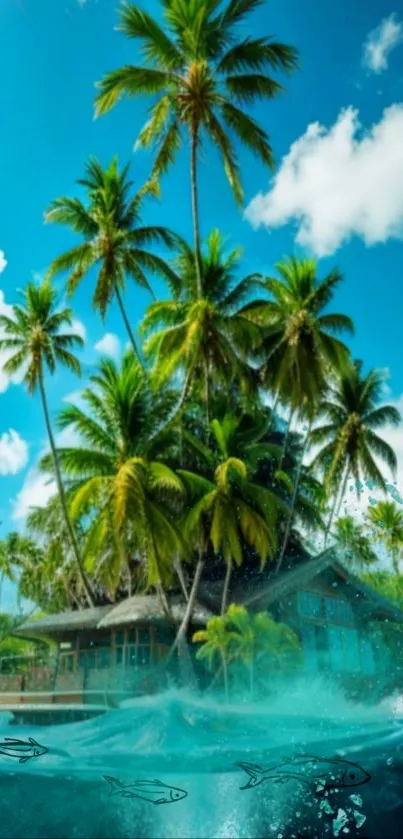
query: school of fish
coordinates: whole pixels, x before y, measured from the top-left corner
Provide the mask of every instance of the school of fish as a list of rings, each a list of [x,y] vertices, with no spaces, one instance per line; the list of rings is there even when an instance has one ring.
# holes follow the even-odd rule
[[[235,764],[248,774],[249,781],[239,789],[245,790],[255,787],[267,781],[277,784],[285,784],[292,780],[308,785],[318,794],[330,791],[360,786],[369,782],[371,775],[357,764],[343,759],[321,758],[311,755],[298,755],[290,758],[284,758],[279,764],[265,769],[258,765],[246,762],[239,762]],[[188,797],[187,791],[164,783],[157,779],[149,780],[137,780],[130,784],[124,784],[112,776],[102,776],[109,785],[109,797],[117,796],[129,799],[140,799],[157,805],[174,803]],[[30,737],[26,740],[7,738],[0,742],[0,754],[15,759],[20,763],[25,763],[29,760],[40,757],[48,753],[49,749]]]

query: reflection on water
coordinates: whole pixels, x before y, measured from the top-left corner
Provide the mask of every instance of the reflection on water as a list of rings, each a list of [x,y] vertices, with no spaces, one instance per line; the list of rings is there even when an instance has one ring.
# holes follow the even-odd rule
[[[21,765],[7,755],[0,755],[2,798],[1,837],[82,837],[88,839],[95,837],[188,837],[192,839],[216,837],[270,837],[331,836],[397,837],[403,812],[403,786],[400,781],[403,764],[403,718],[390,702],[370,707],[349,704],[332,686],[303,681],[287,686],[276,697],[258,705],[223,705],[212,700],[191,698],[182,691],[127,701],[124,707],[90,721],[46,728],[9,727],[5,713],[0,728],[0,739],[10,736],[27,741],[29,736],[48,747],[47,754]],[[334,761],[354,763],[372,778],[357,788],[325,782],[313,789],[288,770],[289,778],[280,777],[294,760],[304,761],[303,754],[323,759],[327,772],[334,775]],[[187,795],[174,801],[174,807],[155,807],[153,801],[122,794],[111,797],[103,776],[117,779],[130,793],[138,782],[161,783],[167,795],[167,788],[187,791]],[[266,768],[284,766],[255,788],[241,790],[245,776],[236,764],[241,762]]]

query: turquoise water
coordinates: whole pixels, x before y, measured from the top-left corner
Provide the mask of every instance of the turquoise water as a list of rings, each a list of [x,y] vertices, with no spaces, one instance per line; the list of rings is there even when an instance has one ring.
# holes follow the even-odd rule
[[[403,811],[403,719],[390,702],[370,707],[349,704],[333,687],[310,681],[279,691],[277,697],[253,706],[246,702],[235,705],[192,697],[179,691],[134,700],[91,721],[51,727],[9,726],[10,716],[0,714],[0,736],[26,739],[30,736],[49,749],[47,754],[20,764],[13,758],[0,755],[1,810],[0,837],[84,837],[122,837],[212,839],[222,837],[296,839],[301,836],[398,837]],[[279,785],[268,780],[253,789],[240,790],[249,778],[235,763],[240,761],[272,767],[297,754],[308,754],[323,758],[341,757],[359,764],[372,778],[363,786],[314,795],[314,790],[294,780]],[[187,792],[187,798],[158,806],[140,799],[109,797],[109,787],[103,776],[113,776],[124,784],[156,779]]]

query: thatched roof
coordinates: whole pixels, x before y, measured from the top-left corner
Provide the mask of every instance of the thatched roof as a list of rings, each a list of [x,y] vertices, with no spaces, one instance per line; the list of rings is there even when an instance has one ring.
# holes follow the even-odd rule
[[[110,605],[97,607],[48,615],[37,620],[31,618],[18,626],[13,634],[18,635],[26,635],[30,636],[38,635],[49,636],[61,634],[68,632],[81,631],[95,629],[99,623],[113,607]]]
[[[166,618],[157,596],[153,595],[136,595],[123,601],[117,605],[110,605],[49,615],[37,620],[30,619],[19,625],[14,634],[29,636],[58,636],[66,633],[97,629],[106,629],[112,627],[143,622],[165,622]],[[204,626],[214,614],[196,602],[191,624]],[[173,616],[176,622],[180,622],[184,616],[186,605],[184,601],[177,598],[171,605]]]
[[[98,624],[98,628],[104,628],[121,625],[143,622],[151,622],[166,621],[166,617],[158,597],[155,595],[137,595],[123,601],[111,610]],[[193,613],[192,620],[192,624],[203,625],[214,615],[211,611],[197,603],[196,604]],[[186,605],[184,600],[171,601],[171,607],[173,616],[176,622],[180,622],[184,616]]]

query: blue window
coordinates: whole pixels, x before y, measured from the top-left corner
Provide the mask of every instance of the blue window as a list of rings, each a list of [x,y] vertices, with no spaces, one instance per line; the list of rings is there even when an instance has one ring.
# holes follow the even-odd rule
[[[343,631],[341,627],[335,626],[328,626],[329,646],[329,657],[331,669],[338,674],[344,671]]]
[[[305,669],[309,672],[318,672],[318,658],[316,645],[315,628],[312,624],[304,624],[302,627],[302,638]]]
[[[344,628],[343,627],[345,660],[345,668],[347,672],[360,672],[360,661],[358,635],[356,629],[350,629]]]
[[[375,673],[375,663],[374,652],[372,644],[370,639],[363,636],[360,640],[361,664],[361,668],[363,672],[367,674],[371,674]]]
[[[298,610],[300,615],[307,617],[320,618],[322,615],[322,598],[314,593],[301,591],[298,594]]]

